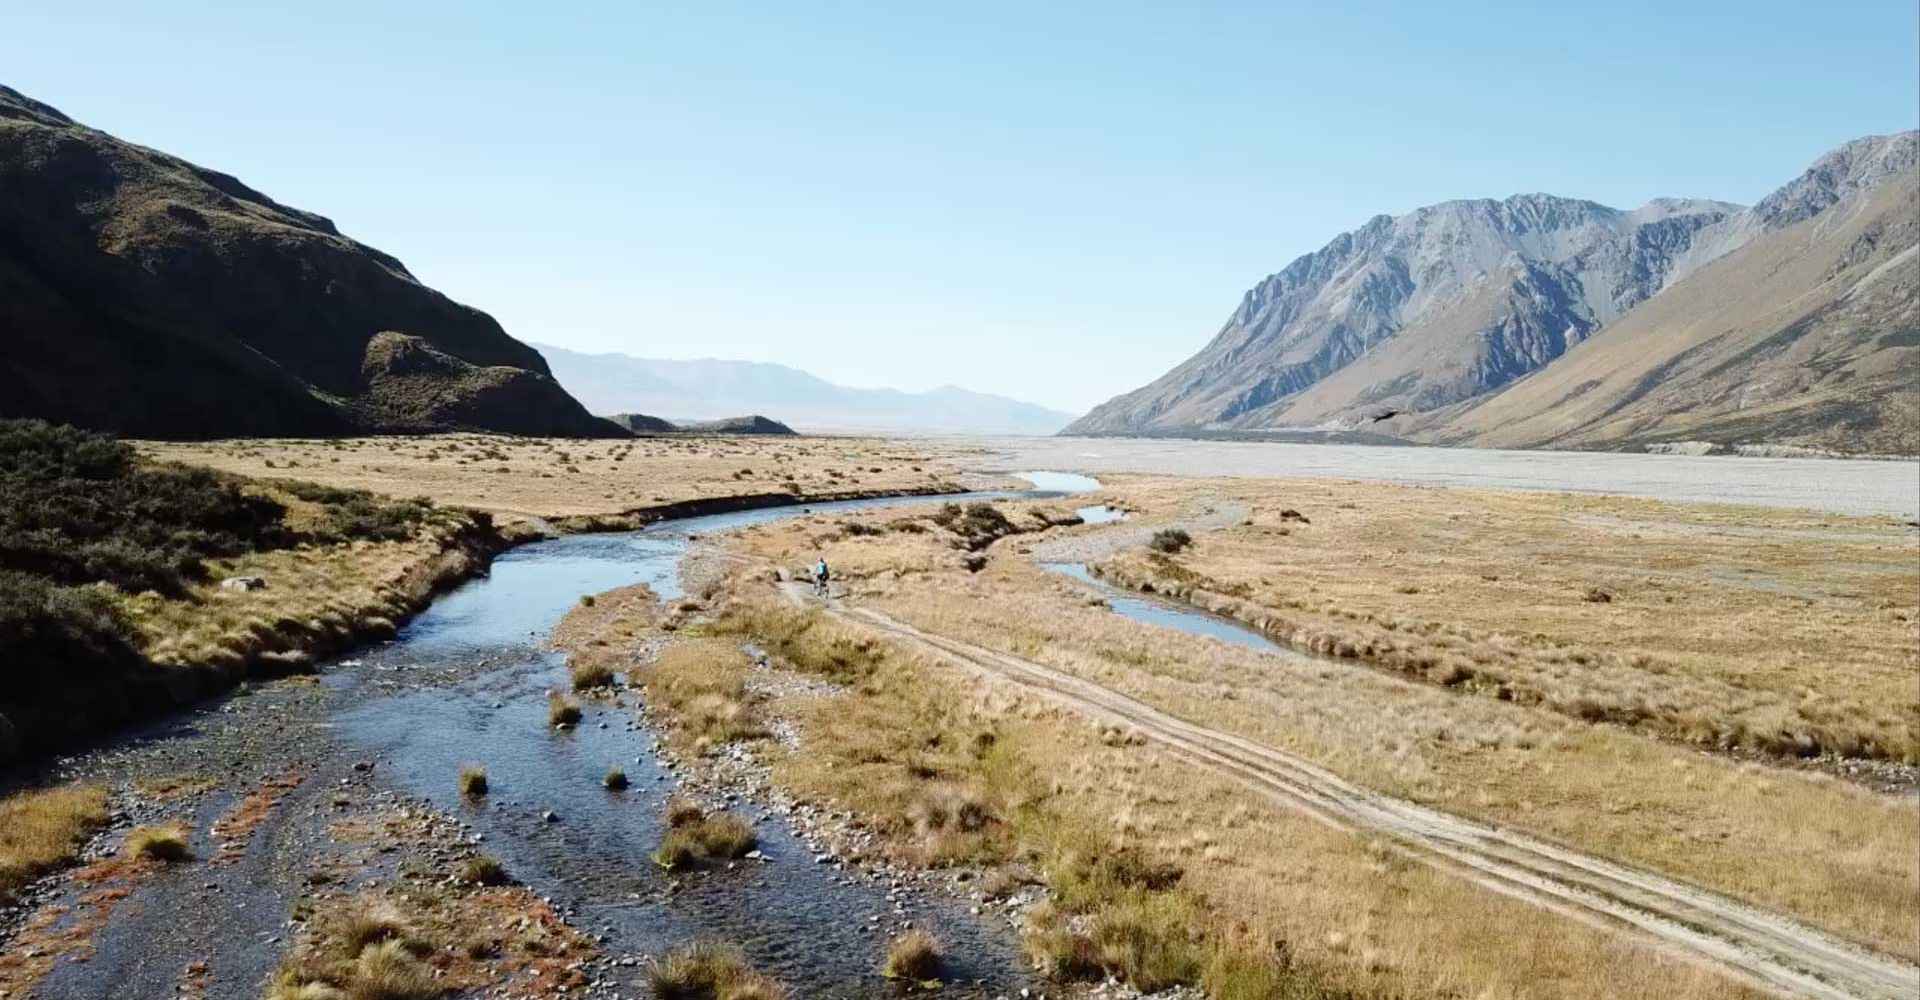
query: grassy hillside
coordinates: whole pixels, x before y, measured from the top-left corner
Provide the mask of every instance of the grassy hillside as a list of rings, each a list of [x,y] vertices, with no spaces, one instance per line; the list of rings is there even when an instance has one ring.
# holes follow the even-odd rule
[[[32,420],[0,421],[0,760],[26,746],[56,743],[135,716],[151,703],[172,704],[173,693],[230,681],[265,654],[311,647],[301,636],[309,616],[289,621],[285,612],[320,566],[354,545],[404,549],[435,530],[443,541],[478,526],[473,516],[420,501],[390,501],[362,492],[288,481],[260,482],[206,469],[142,461],[130,446],[104,435]],[[157,616],[177,625],[182,619],[251,621],[250,639],[228,655],[179,658],[165,668],[154,664],[158,631],[142,625]],[[219,587],[219,576],[236,561],[277,554],[289,569],[256,594]]]

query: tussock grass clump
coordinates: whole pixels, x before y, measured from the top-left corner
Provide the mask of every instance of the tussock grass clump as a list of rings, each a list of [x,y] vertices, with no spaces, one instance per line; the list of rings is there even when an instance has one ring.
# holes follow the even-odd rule
[[[623,769],[616,767],[608,769],[603,778],[603,785],[606,789],[614,791],[624,790],[629,787],[629,780]]]
[[[463,795],[471,797],[485,796],[489,791],[489,782],[486,769],[482,766],[476,764],[463,766],[459,773],[459,787]]]
[[[648,969],[649,980],[655,994],[662,1000],[781,1000],[789,995],[786,988],[773,979],[751,969],[743,952],[737,946],[703,941],[683,946],[650,963]]]
[[[574,691],[581,692],[612,687],[616,678],[611,668],[602,663],[590,661],[578,661],[569,664],[570,683]]]
[[[1192,545],[1191,535],[1183,529],[1170,528],[1156,531],[1149,541],[1149,547],[1155,551],[1169,554],[1178,552]]]
[[[695,801],[682,797],[676,797],[669,800],[666,809],[666,818],[670,828],[679,828],[698,823],[706,817],[705,809]]]
[[[684,867],[701,858],[733,859],[745,856],[757,846],[757,836],[750,823],[738,815],[726,812],[708,813],[697,804],[685,799],[676,799],[669,802],[666,815],[668,828],[653,856],[656,863],[667,870]]]
[[[941,949],[936,939],[927,931],[915,928],[898,935],[890,942],[883,965],[883,972],[888,978],[922,981],[934,979],[938,974],[942,958]]]
[[[123,850],[128,856],[172,863],[186,861],[192,858],[187,830],[179,824],[139,826],[128,833],[123,843]]]
[[[479,855],[467,860],[461,868],[460,880],[467,884],[491,887],[505,885],[510,882],[510,878],[503,865],[496,859],[487,855]]]
[[[5,899],[34,878],[74,859],[89,835],[103,827],[107,821],[106,794],[103,788],[89,785],[67,785],[54,788],[17,792],[0,800],[0,899]]]
[[[354,976],[351,995],[357,1000],[422,1000],[441,996],[444,992],[434,978],[431,967],[416,953],[411,942],[392,939],[367,946],[358,955],[354,963]]]
[[[691,828],[698,840],[703,851],[710,856],[722,858],[740,858],[757,846],[757,836],[746,820],[733,813],[717,813],[709,816],[702,822]]]
[[[582,709],[580,703],[574,699],[556,692],[548,692],[548,721],[550,726],[556,728],[565,728],[577,725],[582,720]]]

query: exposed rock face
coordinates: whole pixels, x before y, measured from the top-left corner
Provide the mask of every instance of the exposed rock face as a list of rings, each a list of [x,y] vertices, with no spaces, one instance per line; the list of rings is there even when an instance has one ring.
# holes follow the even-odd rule
[[[1615,447],[1703,441],[1722,449],[1784,445],[1830,452],[1920,454],[1920,231],[1920,178],[1915,167],[1920,137],[1909,134],[1850,143],[1755,208],[1754,236],[1573,349],[1555,364],[1499,393],[1436,413],[1387,422],[1403,432],[1428,440],[1520,447]]]
[[[592,417],[555,383],[538,353],[508,336],[493,319],[421,285],[398,260],[345,237],[324,217],[279,204],[235,179],[80,125],[52,108],[0,86],[0,325],[9,340],[0,360],[0,416],[31,416],[142,437],[315,435],[456,428],[606,436],[619,430]]]
[[[1395,218],[1380,216],[1255,286],[1207,348],[1157,381],[1100,406],[1068,428],[1067,433],[1123,433],[1361,427],[1406,438],[1466,443],[1598,445],[1608,435],[1569,435],[1565,426],[1517,438],[1481,422],[1463,427],[1460,415],[1538,380],[1534,373],[1595,364],[1601,353],[1576,348],[1612,328],[1638,329],[1649,353],[1679,318],[1668,313],[1660,327],[1634,323],[1684,287],[1695,311],[1719,308],[1719,296],[1698,291],[1704,285],[1726,285],[1739,269],[1778,266],[1779,234],[1817,219],[1835,219],[1914,176],[1914,134],[1862,139],[1825,156],[1801,177],[1749,210],[1720,202],[1661,199],[1630,212],[1545,195],[1445,203]],[[1827,260],[1817,285],[1854,266],[1886,264],[1913,243],[1890,218],[1849,234],[1853,264],[1801,239],[1797,251]],[[1850,329],[1871,339],[1905,322],[1913,301],[1898,280],[1886,280],[1874,292],[1881,306],[1851,309]],[[1782,386],[1807,382],[1774,374],[1769,398],[1778,403]],[[1740,252],[1763,240],[1775,248],[1767,254]],[[1728,358],[1730,377],[1738,383],[1742,362]],[[1762,422],[1743,424],[1743,433],[1766,432]],[[1828,356],[1834,352],[1803,350],[1793,357]],[[1690,402],[1669,393],[1667,406]],[[1620,349],[1622,364],[1638,348]]]

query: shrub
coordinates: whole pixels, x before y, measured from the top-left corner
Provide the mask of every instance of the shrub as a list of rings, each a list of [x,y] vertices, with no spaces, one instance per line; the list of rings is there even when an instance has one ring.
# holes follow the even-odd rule
[[[468,765],[461,768],[459,775],[459,786],[463,795],[470,796],[482,796],[489,793],[489,783],[487,773],[484,767],[477,765]]]
[[[205,469],[141,465],[129,446],[103,435],[32,421],[0,421],[0,569],[23,571],[66,585],[104,581],[129,592],[152,590],[176,596],[207,575],[203,560],[287,545],[297,539],[283,524],[285,508],[275,500],[242,491],[239,481]]]
[[[603,779],[603,784],[606,789],[616,791],[625,789],[629,787],[629,780],[623,769],[614,766],[608,770]]]
[[[1170,528],[1156,531],[1149,543],[1150,548],[1156,551],[1169,554],[1179,552],[1192,544],[1192,538],[1188,532],[1179,528]]]
[[[890,978],[923,981],[935,978],[941,961],[940,948],[935,938],[927,932],[916,927],[895,937],[889,946],[883,967],[884,974]]]
[[[188,861],[192,856],[189,848],[187,831],[179,825],[151,825],[138,827],[129,832],[123,844],[123,851],[131,857],[170,862]]]

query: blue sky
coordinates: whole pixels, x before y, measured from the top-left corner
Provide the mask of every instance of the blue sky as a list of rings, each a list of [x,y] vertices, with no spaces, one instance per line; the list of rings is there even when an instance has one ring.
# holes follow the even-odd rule
[[[1627,207],[1664,194],[1752,202],[1845,139],[1916,126],[1916,4],[1896,2],[1516,4],[795,4],[658,9],[636,4],[313,4],[271,13],[247,5],[103,2],[23,5],[5,15],[0,79],[92,125],[237,175],[280,200],[331,216],[348,234],[401,257],[425,282],[493,314],[520,339],[647,356],[744,358],[789,363],[844,383],[922,389],[949,382],[1078,410],[1155,377],[1205,343],[1251,283],[1371,217],[1451,198],[1547,191]]]

